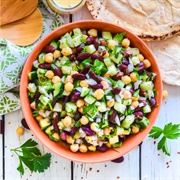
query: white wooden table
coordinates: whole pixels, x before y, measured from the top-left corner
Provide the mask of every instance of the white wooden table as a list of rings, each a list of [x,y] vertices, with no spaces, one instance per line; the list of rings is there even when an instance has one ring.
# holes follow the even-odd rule
[[[26,129],[24,135],[19,138],[16,134],[16,128],[21,125],[21,120],[23,117],[22,111],[20,109],[19,111],[13,112],[6,115],[1,118],[4,124],[4,133],[0,135],[0,179],[11,180],[21,179],[36,180],[79,180],[83,179],[92,180],[113,180],[117,179],[124,180],[180,180],[180,141],[178,140],[169,141],[168,144],[170,148],[171,157],[164,155],[161,151],[157,151],[157,143],[153,139],[146,137],[141,146],[139,146],[124,156],[124,162],[119,164],[111,162],[108,162],[96,164],[89,164],[75,163],[52,154],[52,160],[50,168],[43,173],[31,173],[27,168],[25,171],[25,175],[22,177],[16,169],[18,165],[18,158],[9,150],[19,146],[31,137],[38,142],[38,140],[32,135],[31,131]],[[180,88],[175,86],[164,84],[164,89],[168,90],[169,94],[168,98],[163,101],[160,113],[156,123],[157,126],[163,127],[167,122],[180,123]],[[83,9],[71,16],[64,16],[65,22],[76,21],[84,19],[92,19],[92,18],[85,5]],[[39,148],[44,152],[48,152],[48,150],[39,143]]]

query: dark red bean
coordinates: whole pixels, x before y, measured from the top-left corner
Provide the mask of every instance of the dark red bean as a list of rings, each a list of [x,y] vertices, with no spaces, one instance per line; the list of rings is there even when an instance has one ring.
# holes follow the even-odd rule
[[[124,64],[121,64],[119,67],[120,70],[124,72],[127,70],[128,66]]]
[[[70,135],[72,136],[76,135],[75,134],[79,129],[79,128],[74,126],[71,128]]]
[[[92,54],[91,57],[92,60],[98,59],[98,60],[103,62],[103,57],[98,54]]]
[[[96,50],[98,50],[99,45],[98,40],[95,39],[93,43]]]
[[[104,56],[107,52],[108,51],[104,50],[102,52],[102,56]]]
[[[137,111],[133,113],[135,116],[136,117],[143,117],[143,113],[141,111]]]
[[[101,41],[100,39],[100,43],[102,46],[106,46],[107,43],[106,42],[103,38]]]
[[[51,68],[51,64],[47,63],[41,63],[43,64],[39,64],[38,67],[38,68],[50,70]]]
[[[127,59],[123,59],[122,61],[122,65],[123,64],[127,66],[129,65],[129,61]]]
[[[140,67],[139,68],[138,72],[140,75],[144,72],[145,68],[144,62],[141,62],[137,64],[136,67]]]
[[[83,52],[85,53],[79,53],[77,57],[77,59],[78,61],[82,61],[86,59],[91,56],[91,54],[87,52]]]
[[[26,122],[25,118],[24,117],[21,121],[22,126],[27,129],[30,129],[27,123]]]
[[[117,116],[117,112],[114,108],[113,111],[113,113],[109,116],[109,120],[110,122],[114,122],[115,120],[116,114]]]
[[[80,95],[81,93],[77,91],[73,91],[71,94],[70,98],[71,102],[75,103],[80,97]]]
[[[101,84],[96,84],[94,85],[90,85],[92,89],[96,89],[94,90],[99,89],[103,89],[103,85]]]
[[[121,88],[119,87],[117,87],[113,89],[112,88],[111,93],[115,95],[115,94],[119,94],[121,90]]]
[[[81,50],[82,52],[84,45],[85,47],[85,43],[84,43],[80,44],[80,45],[76,47],[76,53],[81,53]]]
[[[35,92],[35,96],[34,97],[36,101],[38,101],[41,94],[38,90]]]
[[[95,73],[96,72],[90,71],[89,74],[89,76],[93,79],[98,83],[99,83],[103,80],[102,79],[98,77]]]
[[[71,56],[70,54],[70,61],[75,61],[77,59],[76,54],[72,54]]]
[[[74,118],[76,121],[80,119],[80,115],[81,116],[79,111],[77,110],[74,114]]]
[[[77,80],[85,80],[86,78],[87,77],[83,74],[77,73],[75,74],[73,74],[72,77],[73,78]]]
[[[65,105],[68,101],[69,100],[69,96],[66,96],[64,99],[63,103],[62,104],[62,110],[65,110]]]
[[[51,64],[51,69],[54,73],[56,75],[60,77],[62,77],[62,73],[61,69],[56,66],[55,64]]]
[[[146,93],[146,90],[144,90],[140,89],[139,94],[140,96],[145,97]]]
[[[58,123],[60,119],[59,118],[59,114],[56,112],[54,112],[53,115],[53,120],[52,124],[55,132],[58,133],[59,133],[60,129],[59,128]]]
[[[152,98],[149,99],[149,102],[151,107],[155,107],[156,105],[156,99],[152,97]]]
[[[95,38],[91,36],[87,37],[86,41],[86,45],[88,45],[93,44],[93,43],[95,40]]]
[[[95,135],[96,133],[90,129],[90,128],[85,126],[81,126],[82,130],[88,135]]]
[[[80,74],[87,74],[91,66],[89,65],[88,65],[84,66],[84,67],[80,72]]]
[[[114,77],[113,75],[112,79],[117,80],[121,80],[121,78],[124,74],[124,72],[118,72]]]
[[[112,162],[117,163],[122,163],[124,161],[124,157],[122,156],[116,159],[112,160]]]
[[[53,53],[56,49],[54,46],[48,45],[44,47],[42,51],[42,52],[47,53]]]
[[[109,149],[104,143],[101,147],[99,146],[98,145],[96,149],[101,152],[105,152]]]

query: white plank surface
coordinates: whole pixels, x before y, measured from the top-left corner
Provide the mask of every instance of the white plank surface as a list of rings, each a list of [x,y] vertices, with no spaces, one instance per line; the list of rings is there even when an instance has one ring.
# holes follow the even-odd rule
[[[159,141],[147,137],[144,141],[142,145],[142,176],[144,179],[151,180],[179,180],[180,178],[180,139],[176,140],[168,140],[168,146],[170,150],[171,156],[167,156],[160,151],[157,150],[157,144]],[[165,124],[169,122],[173,122],[173,124],[175,124],[180,123],[180,88],[175,86],[172,86],[164,84],[164,89],[168,90],[169,94],[168,98],[163,100],[163,101],[160,113],[155,125],[163,128]]]
[[[21,125],[21,120],[23,117],[22,112],[20,109],[19,111],[13,112],[5,116],[5,168],[5,179],[8,180],[22,179],[22,180],[26,179],[31,180],[29,179],[44,180],[59,179],[66,180],[70,180],[71,178],[71,162],[62,158],[52,154],[51,163],[50,168],[48,169],[43,173],[31,173],[28,168],[27,170],[26,168],[25,173],[22,177],[20,174],[16,169],[18,165],[18,159],[16,155],[10,151],[10,149],[18,147],[30,138],[31,138],[38,142],[40,150],[44,153],[49,152],[46,148],[42,146],[40,142],[32,135],[30,130],[25,129],[25,132],[23,136],[18,137],[16,134],[16,128]]]

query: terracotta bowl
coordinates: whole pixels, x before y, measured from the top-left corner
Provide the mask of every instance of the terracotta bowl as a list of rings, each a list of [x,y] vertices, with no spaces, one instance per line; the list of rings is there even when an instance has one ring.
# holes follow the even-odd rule
[[[29,56],[24,66],[21,78],[20,89],[20,95],[23,113],[28,125],[33,133],[42,144],[46,147],[52,152],[60,156],[75,162],[92,163],[96,163],[108,161],[115,159],[127,153],[140,144],[143,140],[148,134],[155,122],[159,113],[162,97],[162,82],[160,72],[156,61],[152,53],[149,49],[144,42],[135,35],[129,31],[119,26],[112,24],[104,22],[92,20],[85,20],[64,25],[57,29],[53,31],[39,42],[37,46],[33,50]],[[143,55],[150,60],[151,64],[151,71],[155,72],[157,75],[154,82],[157,93],[156,99],[158,106],[157,108],[153,108],[152,112],[149,114],[148,118],[150,119],[150,123],[147,128],[146,128],[141,132],[128,138],[123,144],[122,147],[115,149],[117,150],[110,149],[104,153],[100,152],[89,152],[84,154],[82,153],[74,153],[70,151],[67,145],[62,142],[58,143],[51,140],[49,138],[40,128],[37,122],[34,118],[29,103],[28,95],[27,91],[28,79],[28,74],[32,68],[33,61],[37,59],[37,58],[44,46],[49,44],[53,39],[56,39],[68,32],[77,27],[83,29],[87,29],[94,28],[100,31],[104,30],[114,33],[126,32],[126,36],[131,40],[131,45],[138,48]]]

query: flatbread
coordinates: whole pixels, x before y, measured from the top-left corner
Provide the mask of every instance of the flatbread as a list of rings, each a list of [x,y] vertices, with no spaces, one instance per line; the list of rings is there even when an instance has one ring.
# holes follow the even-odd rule
[[[145,41],[156,40],[160,40],[165,39],[180,33],[180,0],[87,0],[87,6],[94,19],[113,23],[121,26],[131,31],[137,35]]]
[[[163,81],[168,84],[180,86],[180,35],[176,35],[176,36],[170,38],[166,40],[158,41],[154,41],[148,42],[146,43],[151,50],[155,57],[158,63],[161,73]]]

